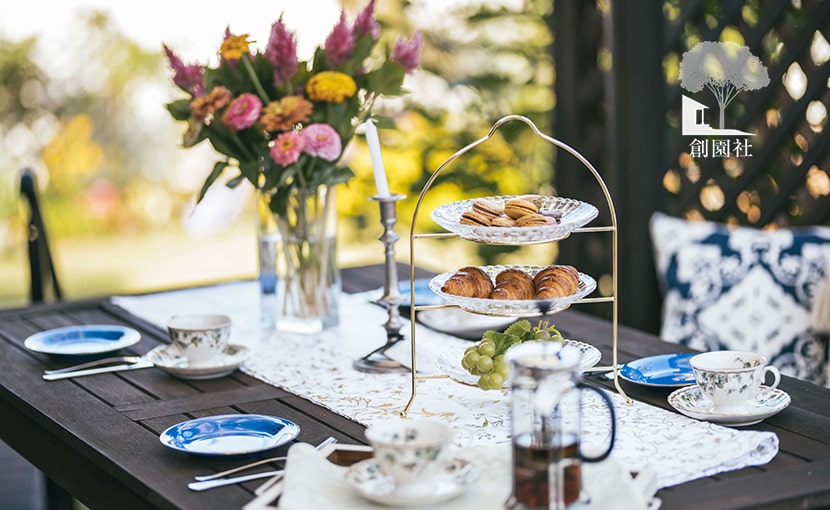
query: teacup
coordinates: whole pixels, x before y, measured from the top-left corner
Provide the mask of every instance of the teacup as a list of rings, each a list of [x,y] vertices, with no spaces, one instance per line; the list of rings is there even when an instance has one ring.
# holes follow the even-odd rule
[[[382,474],[393,477],[397,490],[405,490],[426,482],[437,473],[444,458],[444,452],[453,438],[453,432],[448,426],[435,421],[408,419],[394,419],[381,421],[371,425],[366,431],[366,436],[374,450],[374,456],[378,463]]]
[[[745,409],[746,405],[755,398],[768,372],[773,375],[773,383],[768,387],[776,388],[780,381],[780,373],[776,367],[767,365],[768,359],[764,356],[757,353],[737,351],[714,351],[693,356],[690,361],[697,384],[701,390],[713,403],[715,409],[721,412],[739,412]]]
[[[231,326],[231,320],[228,316],[216,314],[189,314],[170,317],[167,325],[169,334],[173,343],[188,360],[189,364],[194,365],[203,364],[212,360],[222,353],[228,344]]]

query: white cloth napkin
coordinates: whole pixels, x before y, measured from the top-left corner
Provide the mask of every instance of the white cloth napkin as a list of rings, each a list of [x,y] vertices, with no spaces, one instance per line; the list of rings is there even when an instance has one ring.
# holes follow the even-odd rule
[[[329,510],[357,510],[371,508],[388,508],[363,499],[345,480],[345,474],[348,468],[335,465],[327,461],[323,454],[306,444],[296,444],[289,450],[284,478],[283,493],[278,506],[283,510],[305,510],[313,508],[325,508]],[[655,510],[660,503],[651,500],[656,488],[654,484],[654,472],[641,472],[634,480],[612,456],[601,463],[583,464],[584,487],[589,501],[571,506],[575,510],[633,510],[644,509]],[[424,508],[447,510],[469,510],[503,509],[511,490],[511,461],[509,445],[471,447],[468,451],[458,452],[457,456],[468,459],[478,467],[479,475],[469,488],[457,497],[437,505],[430,505]]]

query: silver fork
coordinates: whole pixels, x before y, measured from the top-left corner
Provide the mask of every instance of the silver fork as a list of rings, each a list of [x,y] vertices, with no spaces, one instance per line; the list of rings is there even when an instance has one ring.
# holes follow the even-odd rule
[[[208,480],[201,480],[188,483],[188,488],[195,491],[200,491],[222,486],[229,485],[262,478],[273,477],[274,482],[279,480],[284,470],[274,470],[229,478],[216,478]],[[315,447],[319,450],[324,448],[330,444],[336,442],[336,438],[330,437]],[[241,468],[245,468],[249,466],[242,466]],[[235,470],[239,470],[240,468],[235,468]],[[263,464],[263,461],[258,462]]]
[[[72,366],[59,369],[49,370],[44,371],[45,375],[57,374],[75,371],[113,363],[136,363],[143,359],[139,356],[120,356],[116,357],[111,357],[98,359]]]
[[[264,464],[280,461],[284,461],[286,458],[284,455],[279,457],[275,457],[264,459],[240,466],[216,473],[204,475],[197,475],[193,478],[198,481],[206,481],[224,477],[228,475]]]
[[[262,494],[281,481],[284,475],[284,471],[277,473],[271,478],[256,488],[254,492],[258,496]],[[336,438],[332,437],[328,437],[328,438],[316,446],[316,450],[321,451],[325,450],[330,445],[336,443]]]

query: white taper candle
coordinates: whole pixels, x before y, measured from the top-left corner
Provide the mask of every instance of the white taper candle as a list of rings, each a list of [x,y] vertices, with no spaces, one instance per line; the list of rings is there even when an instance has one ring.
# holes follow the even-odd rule
[[[378,196],[386,198],[390,196],[387,179],[384,167],[380,148],[380,144],[377,130],[372,119],[365,121],[365,133],[366,139],[370,153],[372,163]]]

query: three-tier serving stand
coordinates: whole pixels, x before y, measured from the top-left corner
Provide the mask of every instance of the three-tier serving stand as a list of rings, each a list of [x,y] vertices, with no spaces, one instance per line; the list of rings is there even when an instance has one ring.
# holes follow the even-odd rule
[[[614,384],[618,392],[630,402],[619,382],[618,363],[618,269],[617,260],[618,252],[617,221],[614,205],[606,184],[599,173],[589,161],[573,148],[564,143],[541,132],[533,122],[524,116],[510,115],[497,120],[487,135],[458,150],[434,172],[421,191],[413,213],[410,229],[410,282],[411,326],[410,341],[411,347],[411,391],[409,399],[401,414],[405,417],[416,397],[418,381],[449,377],[445,375],[427,375],[418,373],[416,353],[417,349],[415,316],[418,311],[459,306],[455,304],[427,305],[418,305],[415,296],[415,262],[416,240],[426,239],[465,237],[455,232],[435,233],[416,233],[416,226],[420,209],[426,195],[435,180],[453,161],[492,138],[501,126],[512,121],[520,121],[527,125],[537,136],[574,156],[593,176],[604,194],[610,215],[610,225],[590,227],[583,226],[564,232],[557,236],[509,243],[497,242],[499,244],[535,244],[556,242],[566,238],[572,233],[607,232],[612,236],[612,267],[610,295],[602,297],[582,297],[572,303],[610,303],[612,307],[612,367]],[[539,306],[533,313],[521,315],[526,317],[558,312],[566,307],[551,311]],[[476,239],[470,239],[474,242],[489,242]],[[491,316],[499,312],[487,311]]]

